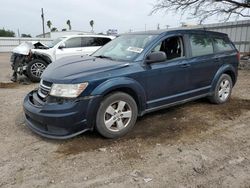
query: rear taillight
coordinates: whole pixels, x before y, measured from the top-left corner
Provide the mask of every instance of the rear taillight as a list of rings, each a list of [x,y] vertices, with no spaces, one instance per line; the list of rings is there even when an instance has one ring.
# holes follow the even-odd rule
[[[240,51],[239,53],[238,51],[237,56],[238,61],[240,61]]]

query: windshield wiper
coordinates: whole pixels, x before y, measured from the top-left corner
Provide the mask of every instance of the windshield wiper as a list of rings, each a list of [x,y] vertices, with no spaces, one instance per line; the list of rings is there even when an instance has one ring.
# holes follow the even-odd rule
[[[112,60],[114,59],[108,56],[100,55],[98,56],[93,56],[97,58],[108,59]]]

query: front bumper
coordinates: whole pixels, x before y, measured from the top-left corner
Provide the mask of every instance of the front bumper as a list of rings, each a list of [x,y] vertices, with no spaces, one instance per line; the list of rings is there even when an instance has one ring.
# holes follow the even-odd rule
[[[27,69],[26,56],[18,54],[12,53],[10,60],[11,66],[13,71],[21,75],[24,73],[25,73],[26,69]]]
[[[25,123],[31,130],[40,135],[44,137],[56,139],[67,139],[73,137],[82,133],[89,130],[92,130],[94,125],[95,119],[95,115],[97,110],[98,104],[100,101],[100,96],[90,97],[80,99],[61,103],[47,103],[40,100],[37,94],[37,91],[31,91],[25,98],[23,104],[25,115]]]
[[[11,66],[14,71],[15,62],[16,56],[16,54],[12,53],[10,59]]]
[[[16,55],[13,53],[12,53],[10,58],[10,62],[13,63],[15,59]]]

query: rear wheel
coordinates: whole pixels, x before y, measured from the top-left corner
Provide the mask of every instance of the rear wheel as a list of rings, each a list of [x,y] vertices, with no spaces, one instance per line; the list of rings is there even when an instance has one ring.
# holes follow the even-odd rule
[[[104,98],[98,110],[96,120],[96,128],[98,132],[102,135],[107,138],[117,138],[122,136],[129,132],[133,127],[136,121],[138,112],[137,105],[133,98],[129,95],[125,93],[120,92],[116,92],[111,94]]]
[[[38,59],[33,59],[35,60],[30,61],[27,66],[26,73],[29,79],[34,82],[39,82],[40,80],[40,78],[43,72],[47,66],[47,63],[45,61]]]
[[[222,74],[219,80],[218,81],[213,95],[209,98],[211,102],[216,104],[220,104],[224,103],[228,101],[231,95],[232,89],[233,83],[232,85],[232,80],[230,76],[226,74]]]

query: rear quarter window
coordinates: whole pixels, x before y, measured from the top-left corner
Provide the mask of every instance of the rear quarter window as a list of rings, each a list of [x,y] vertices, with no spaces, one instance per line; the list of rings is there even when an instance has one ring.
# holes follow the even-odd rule
[[[229,51],[234,49],[231,43],[228,39],[224,38],[219,38],[213,37],[215,49],[216,53],[217,52]]]
[[[193,34],[191,35],[190,36],[190,40],[192,56],[195,57],[199,56],[208,55],[213,53],[213,47],[212,40],[208,37],[206,35],[198,34]]]

